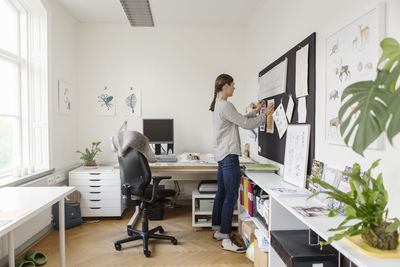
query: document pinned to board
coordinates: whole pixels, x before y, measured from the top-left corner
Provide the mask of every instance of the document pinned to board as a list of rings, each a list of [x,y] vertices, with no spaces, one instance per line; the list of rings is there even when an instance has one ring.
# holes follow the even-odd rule
[[[282,138],[286,131],[288,127],[288,123],[286,117],[285,110],[284,112],[283,104],[281,103],[272,115],[277,128],[279,134],[279,138]]]
[[[288,60],[286,57],[282,62],[277,65],[260,77],[259,78],[259,89],[258,98],[259,100],[271,97],[276,95],[281,94],[286,92],[287,67]]]
[[[296,52],[296,71],[295,84],[296,98],[302,97],[308,95],[308,60],[309,46],[308,44]]]
[[[286,116],[288,120],[289,124],[290,123],[293,115],[294,106],[294,102],[292,96],[293,95],[289,95],[289,99],[286,111]]]
[[[298,105],[297,109],[298,113],[298,123],[305,123],[306,121],[307,114],[306,99],[305,97],[302,97],[298,99]]]
[[[267,120],[267,124],[266,122],[267,127],[266,128],[266,132],[269,133],[273,134],[274,132],[274,123],[272,115],[272,112],[268,115]],[[274,99],[270,99],[269,101],[268,99],[268,105],[272,103],[272,104],[276,104],[275,103]]]

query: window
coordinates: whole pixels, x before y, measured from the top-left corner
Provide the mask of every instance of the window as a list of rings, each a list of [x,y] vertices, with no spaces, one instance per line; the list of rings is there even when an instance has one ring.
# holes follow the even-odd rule
[[[45,10],[39,0],[0,0],[0,178],[11,175],[15,168],[33,166],[37,169],[47,169],[49,164],[48,155],[48,113],[47,72],[47,20]]]

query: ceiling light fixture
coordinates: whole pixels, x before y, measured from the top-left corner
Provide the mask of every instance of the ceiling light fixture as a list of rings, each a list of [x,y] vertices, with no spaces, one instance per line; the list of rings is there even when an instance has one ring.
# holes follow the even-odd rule
[[[144,26],[145,27],[154,27],[154,23],[153,19],[150,5],[149,0],[120,0],[121,4],[128,19],[132,27]]]

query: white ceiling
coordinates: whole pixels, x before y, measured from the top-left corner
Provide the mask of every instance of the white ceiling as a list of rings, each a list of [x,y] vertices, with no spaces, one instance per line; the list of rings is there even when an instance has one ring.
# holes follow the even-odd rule
[[[150,4],[152,11],[155,26],[244,26],[249,22],[251,17],[261,2],[266,0],[150,0]],[[124,23],[129,24],[119,0],[57,0],[68,12],[80,22],[95,23]]]

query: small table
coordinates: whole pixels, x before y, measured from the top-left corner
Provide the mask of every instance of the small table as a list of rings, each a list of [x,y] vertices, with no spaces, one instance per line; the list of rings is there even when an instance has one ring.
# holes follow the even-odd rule
[[[59,231],[60,253],[60,267],[66,267],[65,246],[65,231],[64,208],[64,198],[76,189],[73,187],[4,187],[0,189],[0,220],[2,220],[4,224],[0,224],[0,237],[8,233],[8,251],[9,267],[15,267],[15,256],[14,251],[15,247],[14,230],[19,226],[26,222],[40,213],[44,210],[50,207],[55,203],[59,202]]]

